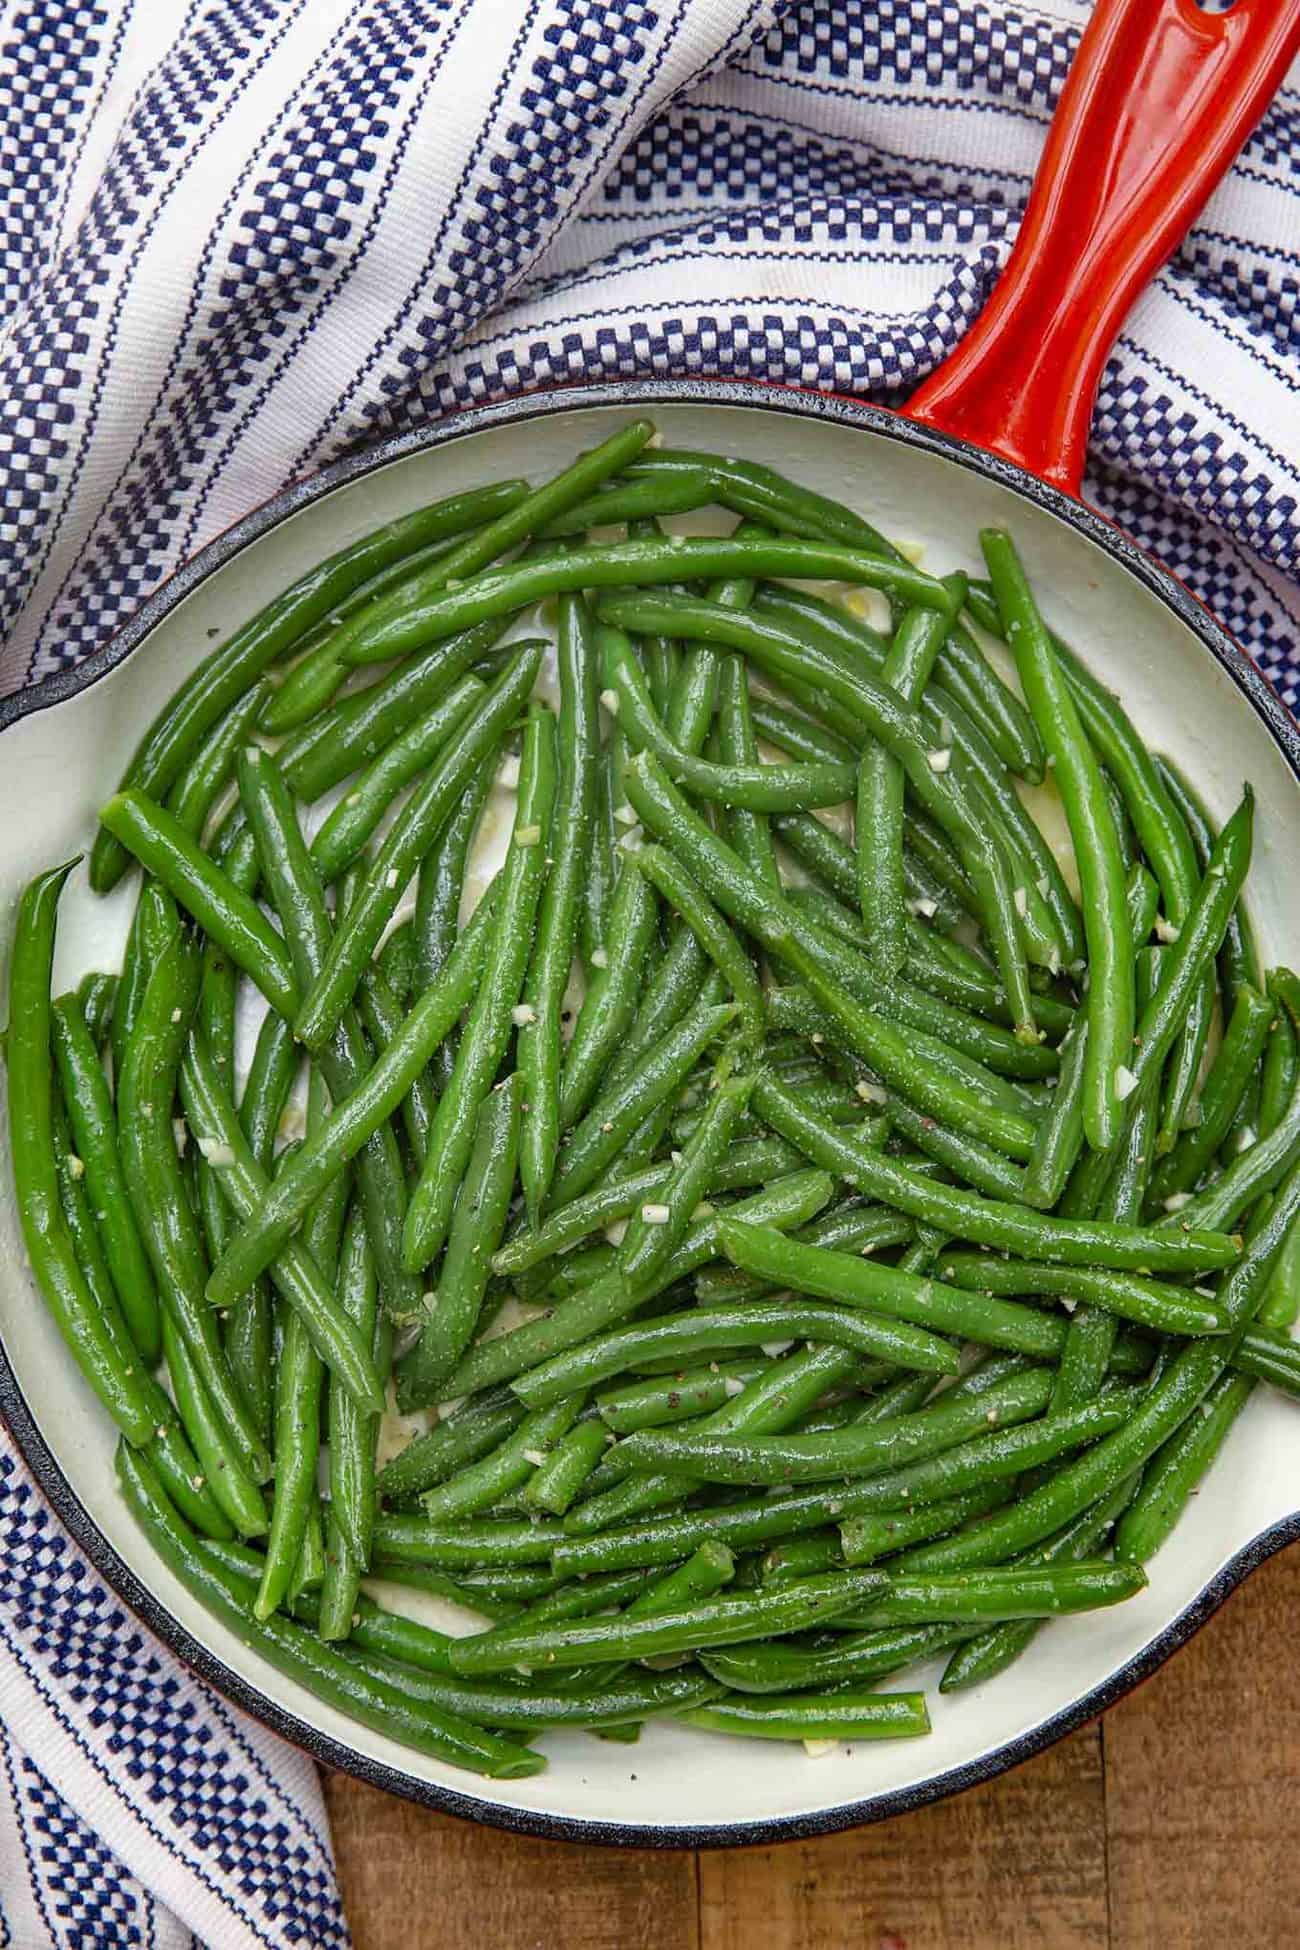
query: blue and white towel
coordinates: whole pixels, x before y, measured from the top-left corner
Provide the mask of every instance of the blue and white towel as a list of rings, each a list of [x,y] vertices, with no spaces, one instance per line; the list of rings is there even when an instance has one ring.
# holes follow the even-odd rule
[[[812,0],[0,0],[0,692],[38,680],[100,646],[179,561],[284,482],[387,430],[416,426],[462,404],[569,378],[717,371],[897,399],[962,336],[1004,259],[1085,10],[1073,0],[876,0],[871,8]],[[311,1768],[193,1679],[136,1625],[59,1529],[13,1448],[0,1437],[0,1948],[346,1945],[321,1800]],[[1294,705],[1300,678],[1300,72],[1295,72],[1190,240],[1131,317],[1102,382],[1089,495],[1157,552],[1226,620]]]

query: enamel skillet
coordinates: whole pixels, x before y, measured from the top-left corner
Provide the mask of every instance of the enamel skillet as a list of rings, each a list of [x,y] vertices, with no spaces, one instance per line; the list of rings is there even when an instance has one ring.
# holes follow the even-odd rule
[[[649,411],[670,443],[747,455],[860,507],[893,536],[924,545],[928,564],[977,570],[976,533],[986,523],[1013,528],[1054,624],[1121,695],[1148,740],[1194,777],[1221,818],[1248,777],[1258,793],[1254,912],[1265,960],[1300,961],[1300,919],[1289,866],[1300,843],[1300,736],[1286,712],[1220,626],[1167,571],[1077,499],[1090,414],[1103,361],[1128,308],[1196,216],[1300,50],[1300,8],[1290,0],[1241,0],[1226,14],[1203,13],[1189,0],[1102,0],[1085,33],[1054,122],[1018,242],[993,298],[957,353],[898,415],[852,400],[724,381],[641,381],[551,392],[481,409],[379,447],[290,488],[186,564],[107,648],[76,669],[0,704],[0,897],[6,909],[36,869],[85,845],[143,725],[207,649],[320,557],[423,500],[524,470],[540,478],[631,414]],[[0,1407],[39,1484],[89,1558],[161,1638],[234,1700],[325,1762],[455,1813],[550,1836],[665,1846],[780,1840],[895,1814],[997,1773],[1103,1709],[1178,1647],[1256,1563],[1300,1534],[1300,1415],[1262,1391],[1235,1429],[1206,1490],[1153,1565],[1150,1590],[1126,1606],[1053,1624],[1004,1682],[933,1702],[936,1726],[929,1740],[840,1750],[823,1760],[655,1725],[634,1750],[573,1735],[548,1737],[549,1771],[522,1784],[477,1782],[370,1734],[282,1680],[195,1605],[143,1545],[113,1490],[112,1430],[87,1397],[30,1285],[10,1195],[0,1191]],[[95,901],[80,880],[68,888],[61,925],[59,985],[115,962],[125,933],[128,891]],[[0,1475],[0,1521],[20,1522],[25,1487]]]

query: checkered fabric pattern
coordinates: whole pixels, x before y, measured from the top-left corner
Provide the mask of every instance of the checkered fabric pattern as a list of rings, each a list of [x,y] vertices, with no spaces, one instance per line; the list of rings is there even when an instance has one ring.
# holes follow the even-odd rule
[[[564,379],[689,372],[752,376],[897,400],[947,354],[977,313],[1006,255],[1083,17],[1083,0],[600,0],[0,0],[0,692],[40,680],[101,646],[181,560],[282,483],[383,432],[422,425],[459,406]],[[0,1437],[0,1947],[346,1945],[318,1788],[307,1765],[234,1713],[147,1640],[60,1530]],[[1137,306],[1105,372],[1094,422],[1089,496],[1164,559],[1226,620],[1293,706],[1300,688],[1300,72],[1293,74],[1190,239]]]

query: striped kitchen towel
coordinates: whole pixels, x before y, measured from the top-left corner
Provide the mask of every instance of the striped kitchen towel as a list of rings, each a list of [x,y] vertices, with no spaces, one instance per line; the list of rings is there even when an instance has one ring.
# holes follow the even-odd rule
[[[460,405],[565,379],[715,371],[898,399],[960,339],[1004,260],[1084,12],[1073,0],[874,0],[354,0],[0,0],[0,692],[39,681],[101,645],[179,561],[286,481],[385,431],[415,427]],[[0,1437],[0,1947],[213,1945],[225,1950],[347,1944],[318,1786],[307,1764],[225,1705],[147,1637],[62,1533],[13,1448]],[[1300,684],[1300,73],[1294,73],[1191,238],[1130,318],[1100,387],[1088,494],[1164,558],[1224,618],[1293,704]]]

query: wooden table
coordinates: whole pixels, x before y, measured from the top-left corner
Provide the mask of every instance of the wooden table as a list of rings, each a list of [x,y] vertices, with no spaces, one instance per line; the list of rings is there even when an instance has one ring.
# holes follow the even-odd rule
[[[1300,1544],[1264,1566],[1181,1654],[1104,1718],[988,1786],[900,1819],[828,1838],[755,1851],[629,1852],[523,1839],[430,1813],[339,1776],[326,1783],[344,1890],[358,1950],[719,1950],[1177,1950],[1266,1949],[1296,1942],[1300,1909],[1300,1852],[1294,1840],[1300,1761]]]

